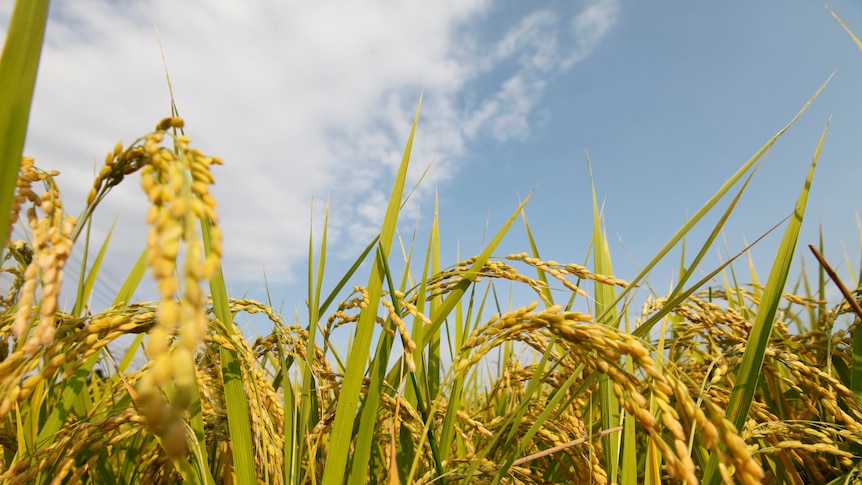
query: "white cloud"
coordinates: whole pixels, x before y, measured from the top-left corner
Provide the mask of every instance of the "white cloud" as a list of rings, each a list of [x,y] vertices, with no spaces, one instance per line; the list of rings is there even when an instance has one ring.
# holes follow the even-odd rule
[[[563,67],[567,68],[591,54],[615,23],[618,17],[620,6],[618,0],[598,0],[578,14],[571,21],[571,32],[574,38],[574,46],[568,58],[564,60]]]
[[[557,16],[554,12],[547,10],[538,10],[527,16],[515,27],[509,31],[501,41],[497,44],[495,53],[498,60],[504,59],[517,54],[522,67],[547,71],[553,69],[557,56],[557,37],[556,32]]]
[[[589,54],[613,24],[619,6],[612,0],[594,3],[572,19],[574,47],[562,46],[558,16],[547,10],[536,11],[496,34],[493,45],[481,45],[474,36],[491,4],[487,0],[317,2],[166,0],[130,1],[80,0],[53,4],[39,76],[27,148],[42,167],[62,170],[60,183],[72,211],[78,210],[91,181],[93,169],[117,140],[132,141],[169,113],[170,105],[153,24],[159,28],[178,106],[194,145],[225,160],[226,165],[216,168],[216,188],[226,239],[227,274],[232,280],[259,279],[263,263],[272,282],[284,278],[297,258],[305,256],[312,193],[319,213],[327,196],[332,200],[331,239],[360,237],[362,247],[375,232],[409,131],[420,90],[425,93],[410,177],[415,180],[433,158],[436,162],[425,183],[426,192],[456,173],[472,141],[488,135],[500,141],[527,136],[534,111],[549,77]],[[112,252],[117,261],[132,261],[141,248],[145,228],[141,227],[146,201],[134,182],[119,187],[99,211],[102,235],[117,212],[123,212]],[[481,80],[498,88],[465,103],[465,90]]]

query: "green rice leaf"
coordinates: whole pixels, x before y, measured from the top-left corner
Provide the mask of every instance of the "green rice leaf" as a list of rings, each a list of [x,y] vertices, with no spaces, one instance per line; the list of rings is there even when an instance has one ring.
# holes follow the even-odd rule
[[[531,249],[532,257],[540,259],[540,255],[538,250],[538,246],[534,238],[533,234],[526,216],[526,211],[522,211],[521,215],[523,220],[526,233]],[[546,273],[538,268],[536,268],[537,273],[537,277],[545,286],[541,289],[544,295],[552,306],[554,301]]]
[[[376,236],[366,247],[363,251],[357,258],[348,270],[335,286],[324,301],[320,306],[318,311],[318,315],[325,315],[330,305],[334,302],[338,295],[344,288],[367,257],[376,246],[379,240],[379,236]]]
[[[145,248],[134,265],[116,294],[112,304],[117,305],[131,302],[132,298],[140,283],[146,274],[147,268],[147,255],[149,251]]]
[[[518,207],[480,254],[459,282],[452,288],[447,296],[436,310],[432,313],[430,318],[432,323],[425,328],[422,342],[416,342],[418,349],[422,349],[431,339],[434,333],[438,331],[444,321],[455,306],[461,299],[469,286],[472,285],[479,272],[483,267],[526,205],[532,196],[532,191]]]
[[[361,404],[356,434],[357,440],[353,455],[353,466],[351,467],[347,483],[351,485],[361,485],[367,482],[367,463],[369,462],[373,446],[378,444],[373,440],[363,440],[358,437],[374,435],[374,428],[377,423],[377,416],[381,393],[383,389],[386,367],[394,340],[394,336],[387,333],[382,333],[379,338],[376,352],[370,363],[369,376],[371,377],[365,397]],[[384,273],[388,273],[388,263],[382,250],[378,245],[378,264],[385,267]],[[392,328],[391,322],[387,321],[388,328]]]
[[[26,136],[29,117],[48,13],[49,0],[20,0],[15,2],[15,6],[10,22],[0,64],[0,243],[4,248],[9,234],[9,225],[11,209]]]
[[[82,257],[80,282],[72,314],[80,317],[91,294],[105,254],[116,224],[116,217],[104,240],[88,274],[86,272],[87,255],[89,247],[90,227],[91,218],[88,221],[88,227],[85,239],[84,253]]]
[[[232,448],[236,483],[257,483],[253,442],[252,443],[249,404],[237,351],[219,347],[224,383],[225,402],[227,409],[228,426]],[[233,332],[234,328],[222,270],[218,269],[210,281],[210,287],[215,317],[221,321],[228,332]],[[205,252],[208,256],[212,252],[211,232],[211,222],[204,218],[201,222]]]
[[[373,266],[366,288],[368,292],[369,304],[361,313],[354,333],[352,346],[348,357],[332,430],[332,435],[338,437],[330,446],[322,482],[326,485],[341,485],[344,481],[351,446],[354,436],[353,428],[372,337],[380,298],[382,291],[383,267],[378,263]],[[391,247],[398,219],[411,151],[421,105],[421,96],[408,140],[396,178],[383,223],[379,243],[387,255]],[[356,447],[369,446],[374,436],[356,436]],[[352,466],[364,470],[368,464],[353,462]]]
[[[784,133],[793,125],[810,106],[834,76],[834,72],[817,90],[791,120],[788,124],[783,127],[728,179],[692,216],[670,239],[635,277],[630,281],[628,286],[616,296],[615,302],[607,307],[607,311],[616,308],[616,304],[623,300],[649,273],[680,240],[711,210],[751,167],[761,159]],[[600,315],[596,320],[600,320],[604,317]]]
[[[122,303],[131,301],[134,293],[147,271],[147,249],[144,249],[124,282],[118,291],[112,305],[118,305]],[[143,340],[146,335],[142,333],[137,335],[129,346],[119,364],[118,370],[125,373],[131,365]],[[118,378],[114,374],[112,380]]]
[[[203,410],[201,400],[200,391],[197,380],[195,379],[191,381],[191,407],[189,411],[189,430],[193,439],[188,439],[191,459],[195,473],[195,478],[205,485],[215,485],[215,481],[209,466],[209,459],[205,436]]]
[[[591,183],[593,202],[593,229],[592,242],[594,258],[594,271],[600,274],[613,274],[610,256],[595,188],[590,161],[587,157]],[[619,400],[613,390],[613,381],[608,375],[601,375],[599,379],[599,401],[601,420],[601,430],[608,430],[619,426],[621,417]],[[616,308],[615,292],[613,287],[596,281],[594,287],[597,322],[607,326],[616,327],[618,323]],[[604,465],[610,480],[614,482],[618,481],[620,436],[618,433],[611,433],[602,437],[605,458]]]
[[[685,284],[695,272],[700,262],[706,255],[715,240],[721,232],[730,216],[757,170],[759,164],[751,172],[709,235],[696,256],[687,269],[685,269],[683,260],[681,260],[681,278],[667,299],[667,303],[657,312],[635,330],[634,335],[641,337],[646,336],[655,324],[676,308],[683,301],[710,280],[704,278],[687,290],[683,289]],[[743,252],[741,252],[723,264],[717,269],[710,273],[710,277],[716,275],[725,267],[731,264]],[[761,240],[765,235],[764,233],[755,243]],[[766,234],[771,233],[774,228],[769,230]],[[747,246],[745,251],[754,245]]]
[[[828,122],[816,147],[809,172],[778,250],[763,293],[754,324],[749,336],[727,407],[726,416],[741,432],[747,418],[755,392],[759,384],[765,352],[771,337],[777,309],[783,294],[799,235],[814,173],[828,128]],[[721,479],[718,469],[718,455],[714,453],[711,457],[704,474],[704,484],[717,484]]]

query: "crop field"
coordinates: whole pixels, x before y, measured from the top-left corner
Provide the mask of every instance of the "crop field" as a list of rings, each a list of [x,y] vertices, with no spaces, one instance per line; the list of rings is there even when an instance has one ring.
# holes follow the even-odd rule
[[[436,211],[427,241],[403,240],[397,229],[403,200],[410,192],[406,177],[421,107],[420,101],[378,233],[335,286],[323,287],[328,235],[309,237],[306,314],[288,320],[269,303],[229,297],[221,267],[224,239],[217,201],[210,191],[223,160],[194,144],[178,111],[155,123],[153,130],[109,148],[80,215],[66,213],[62,176],[22,153],[47,12],[47,0],[18,1],[0,67],[0,229],[3,238],[2,269],[9,276],[0,304],[0,484],[97,484],[586,483],[653,484],[666,483],[856,483],[862,479],[862,338],[855,332],[862,316],[859,281],[842,281],[818,247],[801,247],[798,236],[826,132],[812,151],[810,171],[798,175],[798,186],[774,189],[799,194],[793,215],[779,229],[782,241],[761,283],[744,251],[715,269],[700,266],[765,154],[828,85],[824,83],[792,120],[734,172],[630,282],[614,277],[600,205],[594,190],[590,254],[562,262],[544,259],[527,220],[529,196],[488,237],[481,253],[461,261],[441,261]],[[93,212],[118,184],[137,184],[148,204],[146,248],[106,309],[88,306],[109,242],[89,237]],[[720,216],[703,247],[687,248],[688,260],[668,294],[650,294],[640,309],[631,305],[649,273],[707,214]],[[235,323],[238,314],[264,315],[271,324],[268,334],[249,339]],[[521,254],[498,254],[498,245],[515,225],[523,226],[530,242]],[[534,302],[520,307],[499,300],[494,285],[521,288]],[[802,274],[791,274],[792,258],[804,249],[820,263]],[[130,301],[139,285],[151,283],[153,277],[159,298],[149,302]],[[86,263],[78,275],[64,270],[73,248],[83,248]],[[120,338],[132,342],[121,355],[108,348]],[[844,299],[827,304],[827,288],[838,288]],[[71,291],[69,308],[60,308],[60,289]],[[335,331],[348,331],[350,343],[336,342]],[[755,281],[741,281],[737,268],[743,268]],[[587,300],[590,312],[573,310]]]

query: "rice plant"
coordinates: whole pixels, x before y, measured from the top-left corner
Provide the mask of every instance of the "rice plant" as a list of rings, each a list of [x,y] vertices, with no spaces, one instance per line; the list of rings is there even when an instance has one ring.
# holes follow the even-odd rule
[[[859,283],[842,283],[818,249],[812,247],[821,269],[791,282],[789,272],[825,132],[813,152],[810,171],[799,179],[802,188],[765,285],[739,282],[736,256],[716,269],[699,267],[766,153],[825,88],[825,83],[792,119],[726,181],[630,282],[615,277],[596,194],[590,255],[571,255],[572,263],[543,259],[527,218],[529,197],[516,207],[478,255],[444,266],[440,260],[439,217],[435,209],[428,242],[396,240],[412,145],[420,117],[417,110],[380,230],[335,287],[323,289],[327,244],[326,225],[319,248],[309,238],[307,314],[288,319],[266,303],[228,297],[221,268],[222,237],[216,199],[209,193],[222,160],[194,147],[177,112],[158,122],[152,132],[110,148],[79,215],[66,214],[60,175],[21,155],[47,8],[46,0],[18,1],[0,65],[0,158],[0,224],[5,242],[1,265],[12,281],[0,303],[0,483],[197,483],[350,484],[371,483],[847,483],[858,479],[862,446],[862,341],[855,333],[862,311],[857,302]],[[114,186],[138,179],[150,229],[147,245],[108,309],[87,308],[109,238],[97,245],[87,237],[90,219]],[[668,295],[652,295],[637,311],[630,306],[649,272],[726,198],[731,201]],[[269,333],[250,341],[233,321],[239,313],[264,315],[272,324]],[[522,224],[531,245],[526,252],[500,256],[497,246],[516,223]],[[65,260],[77,245],[95,256],[88,271],[65,275]],[[129,301],[149,270],[159,291],[157,302]],[[521,287],[533,300],[522,306],[498,301],[495,288]],[[72,308],[59,308],[58,296],[64,278],[78,278]],[[824,299],[827,284],[839,285],[846,300],[831,306]],[[107,346],[121,338],[132,338],[126,355],[114,355]],[[335,334],[349,332],[350,348],[339,347]],[[130,364],[141,351],[147,362],[138,369]],[[708,276],[691,282],[696,270]]]

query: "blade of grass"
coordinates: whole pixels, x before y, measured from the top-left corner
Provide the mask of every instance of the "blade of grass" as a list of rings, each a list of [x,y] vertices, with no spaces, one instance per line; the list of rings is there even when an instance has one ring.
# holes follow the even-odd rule
[[[316,423],[311,420],[312,410],[317,404],[316,381],[312,371],[314,364],[316,348],[316,339],[319,316],[326,308],[320,308],[319,303],[324,272],[326,256],[329,203],[327,202],[324,213],[323,229],[318,266],[316,276],[314,270],[314,256],[313,233],[310,226],[309,233],[308,283],[308,340],[306,346],[305,364],[302,369],[301,393],[298,424],[289,439],[295,443],[297,450],[291,457],[291,462],[286,461],[285,466],[289,465],[295,474],[285,475],[286,479],[294,483],[300,483],[301,477],[299,471],[305,450],[305,440],[300,438],[306,433],[311,431]],[[333,296],[346,284],[346,280],[342,280],[333,292]],[[282,371],[285,386],[289,385],[284,367]],[[288,388],[285,387],[285,396],[288,396]],[[290,403],[291,409],[295,403]],[[289,419],[286,413],[285,419]]]
[[[375,247],[379,239],[379,233],[366,247],[354,263],[348,270],[334,287],[318,310],[318,315],[324,315],[326,311],[346,285],[348,281],[352,278],[356,271]],[[416,184],[401,205],[401,209],[406,205],[407,201],[431,168],[430,163],[418,180]]]
[[[681,268],[680,279],[671,294],[669,298],[673,298],[676,294],[682,290],[712,246],[713,242],[717,239],[733,212],[746,189],[761,165],[763,159],[760,159],[751,171],[724,212],[697,254],[687,268]],[[682,266],[684,259],[684,250],[681,262]]]
[[[366,399],[363,404],[357,436],[373,436],[373,431],[376,424],[376,416],[381,394],[385,380],[385,373],[393,337],[388,334],[383,334],[380,340],[379,351],[372,363],[371,376]],[[358,467],[356,463],[367,463],[371,452],[370,447],[360,448],[358,442],[354,454],[354,465],[351,470],[349,484],[358,485],[365,483],[366,477],[365,467]],[[428,422],[428,411],[421,393],[416,372],[407,370],[416,400],[417,409],[424,422]],[[442,460],[438,450],[433,428],[428,428],[426,431],[434,462],[438,475],[443,476]],[[382,265],[388,286],[390,295],[395,295],[396,292],[389,269],[388,258],[382,246],[378,245],[379,264]],[[400,314],[401,310],[398,299],[393,296],[392,301],[396,314]],[[403,345],[407,353],[407,346],[406,339],[401,335]]]
[[[89,272],[86,274],[87,255],[89,247],[90,228],[92,219],[88,220],[84,246],[84,253],[82,258],[78,292],[72,314],[80,317],[92,291],[114,229],[116,224],[117,219],[116,217],[104,240]]]
[[[322,304],[319,306],[318,315],[324,315],[331,304],[334,302],[338,295],[343,289],[371,252],[376,246],[379,239],[379,234],[371,241],[357,258],[349,269],[334,287]]]
[[[439,328],[448,315],[460,300],[467,289],[473,282],[511,226],[529,201],[532,195],[532,191],[518,207],[476,259],[467,272],[463,274],[461,280],[452,288],[447,296],[430,318],[432,323],[425,328],[422,342],[416,342],[417,348],[422,349],[430,340],[432,336]]]
[[[776,311],[780,302],[787,279],[798,239],[805,211],[808,196],[814,173],[829,125],[828,121],[816,148],[808,174],[774,261],[742,359],[737,372],[737,378],[732,390],[727,407],[726,416],[736,426],[737,430],[742,430],[748,415],[756,389],[759,383],[764,355],[772,333]],[[718,472],[718,454],[713,452],[704,474],[704,484],[716,484],[722,479]]]
[[[752,243],[734,255],[727,261],[718,266],[718,267],[690,286],[687,290],[680,292],[673,298],[663,304],[661,309],[655,313],[646,321],[635,329],[632,333],[634,336],[642,338],[646,336],[655,323],[672,311],[681,303],[699,289],[703,287],[726,268],[731,266],[732,263],[745,254],[755,245],[786,221],[787,217],[784,220],[771,228]]]
[[[700,287],[696,285],[691,287],[686,291],[683,290],[685,284],[694,273],[700,262],[706,255],[716,238],[718,237],[760,165],[759,162],[750,173],[707,238],[696,256],[687,269],[684,268],[684,255],[681,256],[681,277],[667,298],[668,304],[663,305],[661,309],[649,319],[641,324],[636,330],[635,335],[642,337],[646,335],[657,322],[676,307],[677,302],[681,302],[680,295],[686,298]],[[721,268],[733,261],[733,259],[724,264]]]
[[[373,267],[366,287],[368,292],[368,306],[361,312],[353,338],[353,344],[349,354],[332,429],[332,435],[338,438],[332,442],[328,452],[325,469],[322,481],[324,485],[341,485],[344,481],[353,435],[353,429],[363,380],[382,290],[383,269],[378,261]],[[421,100],[421,95],[420,99],[383,222],[379,243],[387,254],[391,247],[398,219],[410,155],[417,125]],[[364,446],[372,440],[373,436],[358,436],[356,446]],[[368,464],[354,462],[352,466],[364,470]]]
[[[427,365],[424,369],[423,375],[427,384],[428,394],[428,400],[433,401],[437,399],[440,391],[440,382],[442,369],[440,352],[441,346],[441,326],[434,332],[430,336],[427,355]],[[439,229],[439,206],[435,197],[435,211],[430,238],[431,274],[439,274],[441,270],[441,263]],[[438,295],[430,301],[429,309],[431,314],[435,312],[443,299]],[[418,319],[415,323],[421,328],[425,325]],[[422,350],[417,350],[418,356],[421,361]]]
[[[532,256],[535,258],[540,259],[538,248],[529,224],[526,215],[526,211],[522,211],[521,215],[531,250]],[[553,305],[554,301],[545,271],[536,268],[538,278],[544,285],[542,291],[550,304]]]
[[[593,230],[592,241],[594,260],[594,271],[600,274],[613,274],[606,236],[604,230],[595,187],[590,160],[587,155],[587,163],[589,171],[593,203]],[[600,375],[599,382],[601,429],[606,430],[619,426],[621,417],[620,412],[620,404],[616,395],[613,391],[614,381],[607,375]],[[595,281],[594,286],[596,312],[599,316],[596,321],[603,325],[614,327],[618,324],[615,304],[614,287]],[[613,484],[618,481],[620,436],[617,432],[603,436],[604,464],[609,478]]]
[[[251,434],[250,410],[237,351],[219,347],[224,385],[224,392],[235,477],[235,483],[256,483],[257,479],[255,467],[254,450]],[[210,281],[210,289],[215,317],[221,321],[228,332],[235,332],[222,271],[219,267]],[[212,228],[210,219],[202,218],[201,222],[205,253],[208,256],[212,251]]]
[[[193,439],[188,440],[190,454],[198,477],[204,485],[215,485],[215,480],[211,473],[208,453],[205,436],[203,410],[198,382],[195,378],[191,384],[191,407],[189,410],[189,430]]]
[[[621,485],[638,485],[638,476],[641,460],[639,459],[642,449],[638,447],[637,432],[637,421],[635,417],[632,413],[627,412],[623,414],[622,424],[623,428],[621,437],[622,441],[622,453],[621,457],[622,463],[620,481]],[[629,355],[625,357],[624,366],[629,375],[635,375],[634,360],[632,356]],[[629,313],[625,312],[625,331],[629,334],[630,328]]]
[[[49,0],[26,0],[16,1],[7,33],[0,65],[0,244],[4,247],[9,235],[9,224],[11,211],[25,140],[47,19],[49,4]]]
[[[148,250],[144,249],[130,272],[119,289],[113,301],[112,305],[119,305],[131,302],[132,298],[140,283],[146,274],[147,268],[147,258]]]
[[[147,268],[147,250],[144,249],[115,297],[113,304],[117,305],[121,303],[130,301],[140,282],[146,274]],[[125,373],[131,365],[146,334],[141,333],[137,335],[125,353],[119,364],[118,370]],[[111,378],[112,382],[118,377],[114,374]]]
[[[671,238],[656,254],[648,264],[630,281],[628,286],[620,292],[613,304],[608,306],[608,310],[616,308],[616,304],[623,300],[633,288],[635,288],[658,263],[712,208],[738,181],[775,143],[802,115],[819,95],[834,76],[834,71],[808,100],[787,125],[780,130],[746,162],[719,188]],[[597,321],[604,317],[599,315]]]
[[[862,49],[862,40],[859,39],[843,21],[837,14],[827,7],[826,8],[827,10],[839,23],[851,37],[854,41],[861,51]]]

